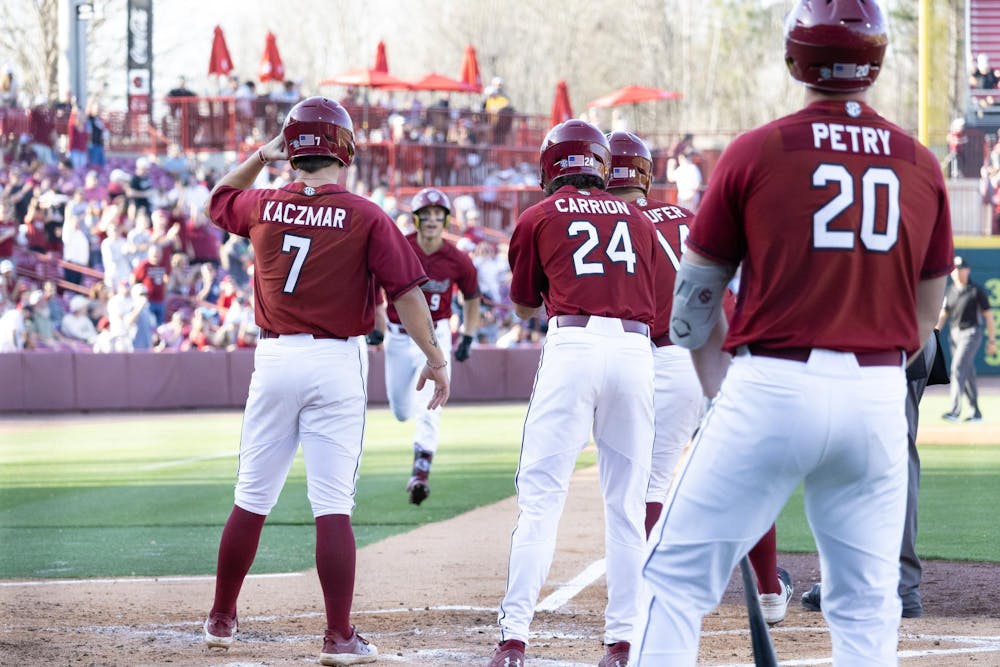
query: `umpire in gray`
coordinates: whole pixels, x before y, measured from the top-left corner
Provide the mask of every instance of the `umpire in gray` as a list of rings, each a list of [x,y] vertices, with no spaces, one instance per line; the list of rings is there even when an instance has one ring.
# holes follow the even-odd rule
[[[982,415],[979,407],[975,368],[975,358],[983,339],[984,323],[987,336],[986,353],[990,355],[996,354],[996,329],[987,293],[982,287],[970,281],[970,265],[961,257],[956,255],[950,284],[946,290],[944,303],[936,328],[941,329],[947,320],[950,325],[951,355],[951,408],[941,418],[955,423],[960,419],[963,393],[972,407],[972,414],[966,418],[965,422],[978,422],[982,420]]]

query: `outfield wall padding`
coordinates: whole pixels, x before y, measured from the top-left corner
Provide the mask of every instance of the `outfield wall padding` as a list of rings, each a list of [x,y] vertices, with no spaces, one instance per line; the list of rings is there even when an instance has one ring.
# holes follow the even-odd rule
[[[160,353],[143,352],[100,354],[62,351],[38,351],[14,354],[0,354],[0,413],[244,407],[253,366],[253,350],[227,351]],[[472,357],[464,363],[452,362],[452,402],[525,400],[529,399],[541,350],[536,347],[505,349],[482,347],[474,348]],[[384,375],[384,353],[380,350],[369,350],[368,403],[379,405],[387,402]]]

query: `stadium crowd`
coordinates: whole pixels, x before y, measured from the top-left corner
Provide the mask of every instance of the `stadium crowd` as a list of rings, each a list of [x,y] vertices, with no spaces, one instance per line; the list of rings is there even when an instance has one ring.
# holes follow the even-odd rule
[[[248,240],[221,231],[202,212],[218,174],[173,144],[163,158],[108,156],[102,150],[107,131],[93,107],[85,115],[69,101],[65,135],[56,133],[55,113],[38,113],[28,132],[4,144],[0,157],[0,352],[64,349],[101,352],[230,349],[254,346],[259,332],[253,320],[252,296],[253,259]],[[482,325],[476,337],[480,344],[510,345],[537,342],[546,329],[543,321],[518,322],[507,295],[509,275],[504,238],[485,233],[481,219],[492,214],[489,193],[455,197],[455,215],[449,232],[478,267],[484,299]],[[369,191],[355,170],[351,184],[381,205],[405,233],[413,229],[407,202],[388,195],[384,184]],[[258,187],[280,187],[291,181],[292,173],[286,162],[263,169]],[[525,169],[508,169],[496,177],[505,181],[531,180]],[[460,314],[452,326],[458,331]]]

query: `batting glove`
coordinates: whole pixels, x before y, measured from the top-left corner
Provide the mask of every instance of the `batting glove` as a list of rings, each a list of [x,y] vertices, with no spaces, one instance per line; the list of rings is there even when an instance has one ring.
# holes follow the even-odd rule
[[[373,329],[366,337],[366,341],[368,345],[376,346],[382,344],[384,340],[384,332],[377,329]]]
[[[471,335],[464,334],[455,351],[454,356],[457,362],[463,362],[469,358],[471,354],[471,346],[473,339]]]

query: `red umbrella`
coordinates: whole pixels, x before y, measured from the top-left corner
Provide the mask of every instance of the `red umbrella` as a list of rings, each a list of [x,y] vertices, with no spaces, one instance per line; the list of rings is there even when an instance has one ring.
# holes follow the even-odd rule
[[[390,74],[373,69],[360,69],[343,73],[320,81],[320,85],[337,85],[379,89],[384,90],[411,90],[411,84]]]
[[[385,46],[383,41],[378,41],[374,67],[372,68],[376,71],[388,74],[388,66]]]
[[[682,97],[681,93],[673,91],[637,86],[627,86],[588,103],[587,107],[612,107],[627,104],[636,104],[641,102],[661,100],[670,100]]]
[[[475,89],[462,81],[452,79],[446,76],[435,73],[431,73],[416,81],[412,82],[411,86],[413,90],[437,91],[450,92],[476,92]]]
[[[208,75],[228,75],[233,69],[233,65],[225,39],[221,27],[217,25],[214,29],[214,34],[208,70]]]
[[[285,70],[276,43],[276,39],[273,32],[267,31],[265,49],[260,62],[258,75],[261,82],[276,81],[280,82],[284,80],[285,76]]]
[[[550,116],[550,122],[552,126],[556,125],[570,119],[574,116],[569,97],[567,85],[565,81],[558,81],[556,92]]]
[[[472,45],[467,45],[462,66],[460,79],[475,92],[481,93],[483,89],[480,71],[478,63],[476,51]]]

